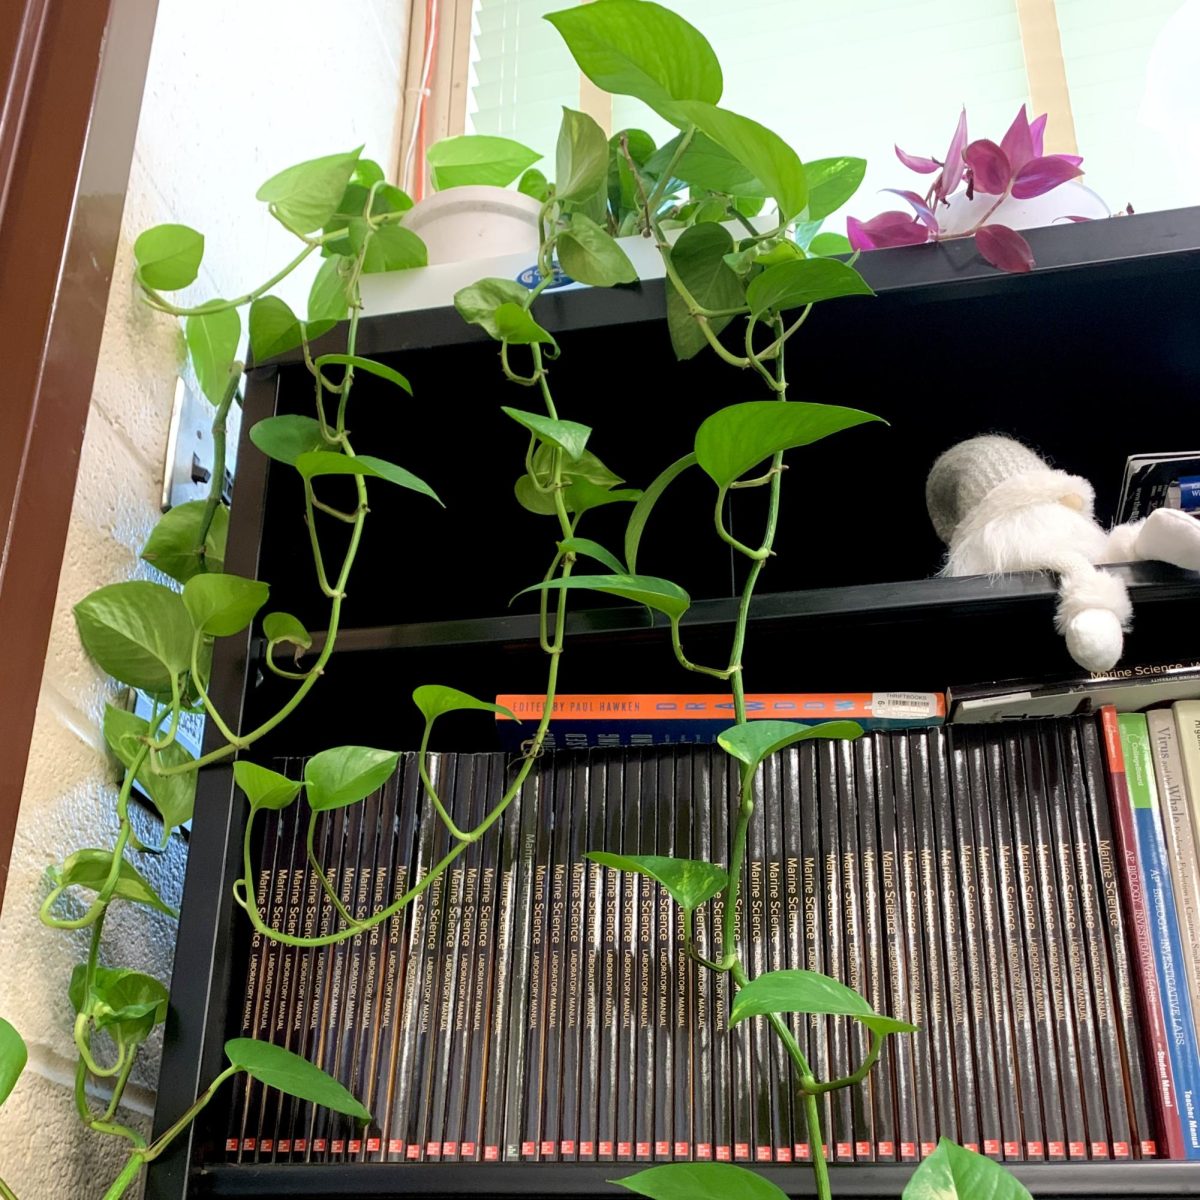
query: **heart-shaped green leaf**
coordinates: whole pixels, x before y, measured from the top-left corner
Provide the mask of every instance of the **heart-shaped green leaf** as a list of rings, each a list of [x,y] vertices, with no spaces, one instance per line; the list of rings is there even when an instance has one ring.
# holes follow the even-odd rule
[[[196,279],[204,248],[204,237],[192,228],[177,224],[162,224],[143,231],[133,244],[138,278],[150,289],[172,291],[186,287]]]
[[[706,223],[686,228],[670,251],[671,263],[684,286],[700,306],[711,311],[735,310],[745,307],[745,292],[741,281],[725,260],[733,248],[733,240],[728,231],[718,224]],[[668,328],[677,359],[684,360],[692,357],[707,345],[707,340],[673,282],[668,279],[667,299]],[[707,318],[707,323],[714,333],[721,333],[733,316]]]
[[[850,1017],[859,1021],[880,1035],[892,1033],[915,1031],[915,1026],[876,1013],[862,996],[831,977],[810,970],[788,969],[767,972],[752,980],[738,991],[730,1008],[729,1028],[748,1018],[778,1013],[811,1013]]]
[[[842,156],[807,162],[804,166],[808,195],[805,214],[809,220],[819,221],[841,207],[855,192],[861,183],[865,173],[866,161],[861,158]]]
[[[382,786],[394,773],[399,760],[399,753],[358,746],[342,746],[323,751],[309,759],[305,767],[305,786],[308,803],[314,811],[325,811],[356,803]]]
[[[632,1192],[657,1200],[787,1200],[786,1194],[776,1185],[746,1168],[726,1163],[680,1162],[653,1167],[611,1182]]]
[[[28,1055],[24,1040],[12,1025],[5,1018],[0,1018],[0,1106],[4,1103],[12,1091],[27,1063]]]
[[[267,456],[277,461],[294,466],[301,455],[318,450],[328,445],[322,434],[319,422],[315,418],[299,415],[289,414],[265,418],[257,423],[250,429],[249,436],[252,443]]]
[[[544,173],[536,168],[529,168],[521,176],[517,184],[517,190],[521,193],[529,196],[543,203],[549,198],[550,190],[548,181]]]
[[[458,689],[442,685],[421,685],[413,691],[413,701],[425,718],[427,725],[431,725],[436,718],[451,711],[468,710],[482,710],[501,714],[515,721],[520,720],[506,707],[478,699]]]
[[[426,244],[415,232],[397,223],[389,223],[374,230],[370,235],[363,259],[363,273],[370,274],[424,267],[428,264],[428,254]]]
[[[222,504],[217,505],[204,540],[203,556],[200,552],[200,530],[207,507],[207,501],[195,500],[176,505],[160,518],[142,550],[141,558],[169,577],[183,584],[194,575],[205,572],[219,573],[223,572],[230,511]]]
[[[236,784],[246,795],[253,809],[281,810],[289,806],[299,794],[302,784],[268,768],[243,760],[238,760],[232,765]]]
[[[844,235],[834,232],[820,232],[813,237],[808,246],[809,253],[820,256],[841,255],[848,255],[852,253],[852,248],[848,238]]]
[[[606,852],[588,852],[585,858],[612,869],[648,876],[662,885],[683,909],[690,911],[715,895],[728,884],[728,876],[724,869],[712,863],[672,857],[623,855]]]
[[[279,296],[261,296],[250,305],[250,350],[256,364],[263,363],[300,345],[301,338],[300,319]]]
[[[524,589],[518,595],[544,590],[593,590],[627,599],[663,613],[673,621],[678,621],[690,605],[689,594],[673,582],[660,578],[641,575],[615,574],[611,575],[584,575],[548,580]]]
[[[297,234],[309,234],[321,229],[335,213],[353,174],[362,150],[361,146],[349,152],[316,158],[287,168],[268,179],[258,190],[256,198],[271,205],[274,213],[285,226]]]
[[[573,279],[596,287],[606,287],[637,281],[636,270],[625,252],[610,235],[593,220],[580,211],[571,214],[569,227],[558,235],[557,246],[558,256],[563,270]],[[622,0],[606,0],[606,3],[618,3]]]
[[[155,695],[170,693],[172,681],[188,669],[192,637],[190,620],[179,594],[162,585],[136,580],[108,585],[95,591],[76,604],[74,613],[81,639],[86,650],[103,670],[121,682]]]
[[[697,460],[694,452],[682,457],[668,467],[644,490],[642,497],[638,500],[627,524],[624,542],[624,549],[629,573],[636,573],[636,563],[642,535],[652,509],[671,482],[689,467],[695,465]]]
[[[695,440],[695,453],[698,464],[723,489],[775,453],[812,443],[839,431],[881,419],[859,410],[819,404],[754,401],[725,407],[708,417],[698,429]]]
[[[604,132],[593,118],[584,113],[564,107],[557,144],[556,159],[556,193],[559,201],[578,201],[591,196],[604,186],[607,179],[609,151],[608,142]]]
[[[361,455],[353,457],[326,451],[313,451],[299,455],[294,464],[299,472],[307,479],[330,475],[353,475],[383,479],[397,485],[423,494],[442,504],[439,497],[423,480],[399,466],[373,456]]]
[[[312,638],[303,624],[297,617],[285,612],[273,612],[266,615],[263,620],[263,632],[268,641],[274,643],[286,641],[306,650],[312,646]]]
[[[690,99],[678,105],[682,115],[742,164],[764,187],[767,194],[775,199],[784,217],[793,217],[801,213],[807,201],[807,184],[803,165],[794,150],[775,133],[753,120],[710,103]]]
[[[721,69],[713,49],[701,33],[676,13],[650,0],[607,0],[598,6],[581,5],[545,15],[563,37],[580,70],[605,92],[636,97],[673,124],[686,124],[677,101],[696,100],[714,104],[720,99],[723,83]]]
[[[569,553],[590,558],[601,563],[617,574],[627,574],[626,569],[614,555],[598,543],[589,539],[574,537],[558,542],[558,550],[564,554]]]
[[[220,403],[228,386],[236,358],[241,331],[241,321],[237,310],[232,308],[211,313],[189,316],[185,322],[185,338],[195,374],[203,392],[213,405]]]
[[[543,156],[512,139],[488,135],[461,135],[437,141],[426,151],[426,160],[430,169],[432,186],[436,190],[445,190],[452,187],[481,185],[506,187]]]
[[[766,719],[755,719],[730,727],[718,735],[717,741],[727,753],[754,769],[766,758],[793,743],[811,739],[854,739],[862,735],[863,730],[857,723],[848,721],[833,721],[812,725],[805,725],[794,722]]]
[[[495,319],[496,311],[504,304],[511,303],[523,308],[528,297],[528,289],[513,281],[499,278],[485,278],[456,292],[454,298],[454,304],[461,317],[468,323],[480,325],[494,340],[503,340]]]
[[[1013,1176],[999,1164],[942,1137],[934,1153],[922,1161],[910,1178],[902,1194],[902,1200],[1032,1200],[1030,1192]]]
[[[312,341],[346,317],[348,310],[347,279],[344,260],[334,257],[321,264],[311,286],[307,306],[307,322],[306,336]]]
[[[743,164],[724,147],[702,132],[697,131],[674,166],[673,175],[693,189],[693,193],[700,191],[710,191],[729,196],[762,200],[766,193],[763,183]],[[655,153],[647,168],[652,174],[659,174],[673,158],[683,135],[679,135]]]
[[[751,281],[747,288],[746,297],[753,315],[760,318],[769,311],[780,312],[825,300],[853,295],[874,295],[873,291],[854,268],[836,259],[815,257],[795,260],[771,266]]]
[[[339,365],[363,371],[384,379],[411,395],[413,390],[407,378],[392,368],[373,360],[354,355],[332,353],[322,355],[317,358],[314,365],[320,370],[329,365]]]
[[[87,1012],[98,1029],[109,1029],[126,1044],[143,1042],[154,1026],[165,1021],[169,999],[167,989],[156,978],[127,968],[117,970],[95,966],[91,994],[84,995],[87,965],[81,962],[74,967],[68,989],[69,998],[76,1013]]]
[[[52,868],[49,873],[55,887],[63,889],[72,886],[79,886],[98,893],[107,879],[113,855],[111,851],[98,849],[84,849],[75,852],[67,858],[60,868]],[[121,859],[114,895],[155,909],[173,917],[177,915],[159,896],[150,884],[127,860]]]
[[[225,1053],[232,1064],[245,1070],[255,1079],[266,1086],[275,1088],[284,1093],[347,1115],[361,1122],[370,1122],[371,1114],[343,1085],[305,1059],[276,1045],[248,1038],[237,1038],[225,1043]]]
[[[230,636],[243,630],[250,624],[269,596],[269,586],[262,582],[228,574],[205,574],[195,576],[184,585],[183,600],[195,629],[202,634],[215,637]]]
[[[194,811],[196,772],[189,771],[178,774],[160,774],[154,770],[148,754],[143,760],[135,778],[161,816],[166,830],[172,829],[191,819]],[[106,742],[119,762],[128,769],[132,767],[151,732],[147,721],[129,711],[106,704],[103,722],[103,732]],[[175,740],[156,753],[158,761],[163,768],[175,768],[194,761],[193,755]]]
[[[585,452],[587,440],[592,431],[590,427],[576,422],[555,419],[539,414],[502,406],[501,411],[545,442],[563,451],[569,461],[579,460]]]
[[[555,345],[555,339],[537,323],[525,307],[511,302],[504,302],[495,310],[494,319],[497,330],[502,340],[516,345],[546,344]]]

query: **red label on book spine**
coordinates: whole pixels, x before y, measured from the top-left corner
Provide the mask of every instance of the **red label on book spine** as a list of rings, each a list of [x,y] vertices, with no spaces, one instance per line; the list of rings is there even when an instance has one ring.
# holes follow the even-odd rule
[[[717,1161],[722,1161],[727,1162],[731,1160],[731,1156],[730,1147],[726,1146],[717,1146],[715,1157]]]
[[[1010,1141],[1004,1143],[1003,1147],[1005,1156],[1009,1158],[1021,1158],[1020,1142]]]
[[[461,1150],[463,1157],[474,1157],[477,1149],[475,1142],[463,1142]]]
[[[880,1156],[887,1157],[892,1157],[895,1153],[895,1144],[891,1141],[885,1140],[878,1143],[878,1152]]]
[[[762,1162],[770,1162],[772,1155],[770,1146],[756,1146],[755,1151],[755,1161]]]
[[[292,1144],[290,1139],[281,1139],[278,1145],[278,1153],[290,1153],[292,1148]]]
[[[572,1140],[564,1140],[560,1146],[560,1153],[564,1154],[575,1155],[575,1142]]]
[[[863,1156],[868,1156],[871,1152],[871,1146],[870,1142],[864,1141],[859,1141],[855,1143],[855,1150],[858,1155]]]
[[[690,1152],[690,1143],[682,1141],[677,1141],[674,1146],[674,1152],[676,1156],[681,1158],[689,1156]]]
[[[236,1152],[239,1145],[239,1139],[235,1138],[229,1138],[226,1142],[226,1152]]]
[[[750,1148],[748,1143],[738,1143],[734,1145],[734,1158],[740,1160],[749,1160],[750,1156]]]
[[[366,1144],[368,1152],[378,1152],[381,1148],[381,1140],[377,1137],[373,1137],[368,1139]]]
[[[776,1161],[783,1163],[790,1163],[792,1160],[792,1150],[787,1147],[780,1147],[775,1151]]]
[[[669,1142],[660,1140],[655,1143],[655,1155],[669,1156],[671,1152],[670,1144]]]
[[[712,1160],[712,1148],[711,1144],[705,1143],[698,1143],[696,1147],[696,1159],[707,1160]]]
[[[403,1154],[404,1148],[404,1142],[400,1139],[389,1139],[387,1147],[389,1154]],[[298,1149],[300,1148],[298,1144]]]
[[[1109,1157],[1109,1148],[1107,1143],[1103,1142],[1091,1142],[1091,1151],[1092,1157],[1101,1159]]]
[[[294,1148],[296,1153],[304,1153],[307,1149],[307,1139],[303,1138],[297,1138],[294,1143]]]
[[[794,1154],[796,1159],[806,1161],[810,1159],[810,1148],[807,1143],[797,1143],[794,1147]]]
[[[914,1160],[917,1156],[917,1148],[915,1143],[911,1142],[900,1142],[900,1148],[901,1158],[907,1160]]]
[[[499,1161],[499,1147],[496,1145],[485,1145],[483,1156],[484,1161],[491,1162]]]
[[[362,1143],[360,1139],[353,1139],[348,1142],[348,1153],[357,1153],[361,1151],[362,1147]]]
[[[934,1153],[936,1147],[936,1143],[930,1142],[922,1142],[920,1146],[921,1154],[922,1157],[926,1157]]]
[[[835,1150],[838,1158],[853,1158],[853,1148],[850,1142],[841,1142],[836,1144]]]
[[[997,1155],[1001,1153],[1001,1144],[999,1140],[995,1139],[985,1139],[983,1144],[984,1146],[984,1153],[987,1155]]]

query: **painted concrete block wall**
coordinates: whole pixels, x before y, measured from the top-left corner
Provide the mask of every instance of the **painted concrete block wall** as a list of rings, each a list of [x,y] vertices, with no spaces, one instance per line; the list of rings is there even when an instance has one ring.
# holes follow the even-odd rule
[[[159,0],[158,20],[77,486],[0,931],[0,1012],[17,1026],[30,1046],[30,1066],[0,1116],[0,1173],[23,1200],[84,1200],[101,1196],[125,1157],[115,1140],[82,1129],[74,1110],[72,1018],[65,991],[72,967],[86,954],[87,936],[49,930],[40,924],[36,909],[46,892],[45,867],[81,847],[110,845],[115,833],[116,770],[105,754],[99,728],[104,703],[115,691],[81,651],[72,619],[72,605],[97,586],[130,578],[156,578],[137,555],[157,517],[164,449],[174,384],[184,359],[180,325],[139,305],[132,289],[132,242],[143,228],[161,222],[183,222],[204,232],[207,242],[200,278],[184,301],[243,293],[266,279],[299,248],[252,197],[261,181],[292,162],[365,144],[365,152],[390,168],[401,99],[407,5],[404,0],[361,0],[337,7],[315,0]],[[117,904],[105,928],[102,962],[145,970],[169,982],[175,922],[141,908]],[[181,892],[187,845],[177,836],[162,857],[138,856],[138,865],[173,905]],[[158,1054],[149,1045],[120,1119],[147,1131],[153,1106]],[[282,293],[302,308],[314,266]]]

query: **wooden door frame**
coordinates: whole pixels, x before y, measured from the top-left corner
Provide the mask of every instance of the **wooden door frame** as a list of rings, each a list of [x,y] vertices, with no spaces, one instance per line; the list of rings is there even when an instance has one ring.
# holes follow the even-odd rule
[[[157,9],[157,0],[12,0],[0,5],[0,330],[3,334],[5,388],[0,410],[0,899],[2,903],[101,337]]]

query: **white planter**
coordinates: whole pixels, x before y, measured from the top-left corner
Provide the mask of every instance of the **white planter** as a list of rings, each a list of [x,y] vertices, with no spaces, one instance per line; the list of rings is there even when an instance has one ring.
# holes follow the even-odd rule
[[[1081,216],[1099,220],[1110,215],[1110,209],[1095,192],[1077,180],[1071,180],[1044,194],[1024,201],[1010,197],[1003,201],[989,220],[1016,229],[1025,229],[1051,225],[1068,216]],[[937,209],[939,223],[944,233],[955,234],[970,228],[984,216],[995,201],[995,197],[977,193],[970,201],[963,191],[951,197],[947,205]]]
[[[536,199],[514,190],[488,186],[466,186],[435,193],[421,200],[405,214],[402,224],[421,237],[428,249],[428,262],[432,266],[468,260],[479,260],[520,253],[536,257],[538,245],[538,216],[541,206]]]

